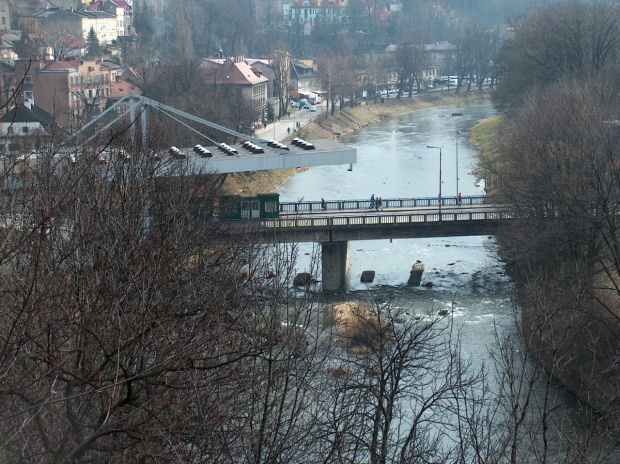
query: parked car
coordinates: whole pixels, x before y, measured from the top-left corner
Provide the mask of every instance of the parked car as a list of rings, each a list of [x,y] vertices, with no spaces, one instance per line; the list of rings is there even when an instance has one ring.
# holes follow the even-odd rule
[[[42,157],[43,156],[36,152],[29,152],[31,153],[19,155],[16,159],[18,161],[35,160]]]
[[[311,105],[309,103],[305,103],[303,107],[303,109],[310,109]]]
[[[300,108],[300,103],[298,102],[292,102],[291,105],[292,108]]]

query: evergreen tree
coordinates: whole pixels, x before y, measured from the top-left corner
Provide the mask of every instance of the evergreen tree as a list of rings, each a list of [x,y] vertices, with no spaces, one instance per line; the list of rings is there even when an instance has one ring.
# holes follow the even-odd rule
[[[92,58],[96,58],[100,56],[102,51],[100,45],[99,40],[93,27],[91,25],[91,28],[86,39],[86,53],[87,57]]]

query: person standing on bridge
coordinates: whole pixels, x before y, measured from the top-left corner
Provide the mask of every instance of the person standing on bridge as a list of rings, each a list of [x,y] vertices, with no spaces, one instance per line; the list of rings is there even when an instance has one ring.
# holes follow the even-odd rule
[[[373,209],[375,205],[375,197],[374,192],[371,196],[370,201],[370,205],[369,209]]]
[[[462,203],[462,196],[461,192],[459,192],[457,198],[457,204],[460,206]]]
[[[326,210],[326,202],[323,197],[321,200],[321,206],[323,210]]]

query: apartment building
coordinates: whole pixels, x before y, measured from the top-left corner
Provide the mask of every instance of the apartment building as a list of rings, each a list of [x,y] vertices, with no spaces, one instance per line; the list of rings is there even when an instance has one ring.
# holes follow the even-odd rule
[[[111,88],[112,80],[110,67],[100,61],[79,60],[53,61],[34,59],[20,59],[15,62],[16,76],[25,76],[24,87],[24,100],[34,100],[37,106],[51,114],[54,118],[56,123],[66,128],[78,127],[103,110],[108,99],[111,95]]]
[[[0,30],[11,30],[11,10],[9,0],[0,0]]]

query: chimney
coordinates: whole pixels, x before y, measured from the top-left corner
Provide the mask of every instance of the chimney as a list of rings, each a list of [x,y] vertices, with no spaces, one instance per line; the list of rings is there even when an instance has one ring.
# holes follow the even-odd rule
[[[34,105],[34,96],[31,97],[33,98],[27,98],[25,95],[24,98],[24,103],[23,101],[24,106],[30,110],[32,110],[32,108]]]

